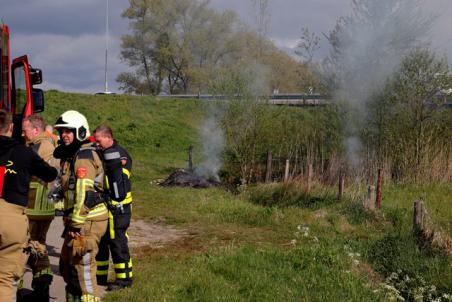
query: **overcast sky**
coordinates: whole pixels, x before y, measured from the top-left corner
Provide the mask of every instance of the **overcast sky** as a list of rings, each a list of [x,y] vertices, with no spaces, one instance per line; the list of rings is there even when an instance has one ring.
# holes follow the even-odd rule
[[[43,70],[44,84],[40,88],[65,91],[93,93],[104,89],[105,20],[106,0],[0,0],[0,19],[10,26],[12,57],[28,54],[32,65]],[[320,35],[332,29],[338,17],[349,14],[351,0],[269,0],[269,8],[271,16],[269,32],[268,34],[278,47],[288,51],[296,46],[302,27],[307,27],[312,31]],[[128,70],[128,66],[120,61],[120,36],[128,32],[128,21],[121,18],[121,12],[128,7],[128,0],[110,0],[109,84],[110,91],[118,92],[115,80],[118,73]],[[439,15],[432,33],[435,48],[439,53],[447,55],[452,63],[452,0],[425,0],[425,10]],[[256,19],[251,0],[211,0],[211,6],[219,10],[230,9],[238,12],[243,21],[253,25]]]

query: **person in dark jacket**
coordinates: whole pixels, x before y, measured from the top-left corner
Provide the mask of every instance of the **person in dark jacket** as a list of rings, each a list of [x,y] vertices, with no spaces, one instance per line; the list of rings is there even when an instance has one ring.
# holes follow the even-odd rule
[[[28,245],[28,220],[25,212],[28,202],[28,194],[31,176],[35,176],[46,182],[51,182],[57,177],[58,171],[49,165],[31,149],[12,138],[13,128],[12,115],[4,110],[0,110],[0,211],[1,215],[0,224],[0,294],[2,301],[11,301],[16,297],[17,282],[23,274],[28,255],[25,251]]]
[[[109,193],[110,198],[109,205],[109,226],[107,231],[102,238],[99,247],[99,252],[96,258],[97,262],[97,280],[99,284],[107,285],[107,278],[109,266],[109,256],[111,252],[115,273],[115,282],[108,284],[108,290],[115,290],[132,286],[132,261],[129,251],[127,230],[130,224],[132,211],[132,201],[131,184],[130,180],[132,165],[132,159],[128,152],[114,140],[111,127],[104,125],[100,125],[94,132],[94,136],[103,156],[105,169],[106,183]]]

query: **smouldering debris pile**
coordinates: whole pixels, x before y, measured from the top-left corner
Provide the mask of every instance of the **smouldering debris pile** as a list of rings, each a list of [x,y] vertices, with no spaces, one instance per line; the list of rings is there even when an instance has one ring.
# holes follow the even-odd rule
[[[161,186],[169,187],[174,186],[184,187],[201,188],[207,188],[217,186],[221,184],[218,181],[206,179],[192,172],[182,169],[178,169],[167,177],[168,178],[161,182],[160,183]]]

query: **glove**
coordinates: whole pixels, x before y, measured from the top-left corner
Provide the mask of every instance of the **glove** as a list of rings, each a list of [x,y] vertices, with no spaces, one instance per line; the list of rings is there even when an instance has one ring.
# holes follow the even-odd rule
[[[43,258],[47,255],[47,251],[46,246],[38,242],[38,241],[31,240],[28,242],[28,246],[25,249],[25,251],[29,253],[31,257],[35,258],[33,259]]]
[[[84,235],[79,235],[74,238],[72,242],[72,252],[73,256],[79,256],[81,257],[85,255],[89,250],[86,238]]]

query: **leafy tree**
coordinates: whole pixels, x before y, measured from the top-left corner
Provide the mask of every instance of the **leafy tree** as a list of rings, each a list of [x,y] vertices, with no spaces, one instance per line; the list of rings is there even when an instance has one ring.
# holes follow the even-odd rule
[[[419,179],[421,175],[431,177],[430,172],[436,169],[440,170],[440,166],[447,166],[449,159],[447,155],[451,152],[450,135],[447,126],[451,119],[449,110],[444,110],[442,106],[443,99],[437,97],[452,85],[452,80],[448,75],[449,69],[446,58],[439,58],[427,48],[419,48],[410,52],[403,61],[398,71],[388,82],[386,90],[387,94],[385,116],[377,115],[375,117],[384,121],[380,143],[383,149],[382,156],[392,163],[392,173],[397,179],[410,178]],[[438,167],[434,167],[435,162],[439,163]],[[440,162],[435,161],[440,158]]]
[[[420,91],[431,85],[430,94],[436,94],[442,86],[432,82],[431,78],[424,77],[419,79],[411,78],[411,82],[407,81],[395,80],[394,75],[406,74],[407,62],[411,62],[414,76],[415,71],[422,74],[431,69],[444,73],[444,62],[440,68],[434,59],[428,60],[426,52],[433,56],[427,49],[428,43],[428,33],[432,25],[433,18],[422,13],[422,1],[418,0],[352,0],[353,14],[340,18],[327,38],[331,46],[331,53],[325,62],[324,69],[327,73],[326,81],[339,98],[348,102],[347,132],[351,140],[364,139],[363,148],[347,157],[366,159],[368,175],[374,174],[376,168],[388,168],[392,165],[401,171],[393,174],[407,174],[408,167],[414,170],[420,171],[422,153],[425,148],[418,137],[416,156],[418,160],[414,162],[407,146],[412,146],[413,139],[404,141],[392,139],[396,137],[408,140],[408,133],[414,137],[425,135],[426,109],[425,101],[431,97],[428,93]],[[408,118],[408,112],[417,112],[416,123],[412,119],[410,126],[402,121]],[[411,91],[411,95],[401,96],[402,91]],[[413,93],[419,93],[415,98]],[[433,121],[434,117],[426,119]],[[419,49],[423,49],[423,56]],[[394,116],[397,112],[401,116]],[[413,100],[418,98],[419,102]]]
[[[229,11],[220,14],[208,7],[208,1],[188,0],[130,0],[130,7],[123,12],[123,17],[128,18],[132,33],[122,37],[122,49],[121,56],[130,66],[136,69],[133,75],[129,73],[121,74],[118,79],[124,89],[131,91],[146,93],[159,93],[166,87],[170,93],[189,92],[191,87],[198,87],[198,91],[203,83],[228,54],[234,50],[234,27],[237,21],[235,14]]]
[[[254,31],[241,24],[236,14],[230,11],[218,12],[210,8],[208,1],[192,0],[131,0],[129,8],[123,12],[123,17],[129,19],[130,34],[123,36],[121,56],[135,71],[122,73],[116,78],[125,92],[141,94],[157,94],[163,91],[171,93],[194,93],[217,92],[229,86],[232,91],[223,91],[222,94],[238,93],[243,94],[266,95],[273,89],[293,92],[307,89],[312,81],[308,80],[312,75],[308,67],[298,63],[288,55],[278,50],[274,44],[265,37],[265,29],[268,22],[267,1],[256,1],[255,5],[259,7],[260,24],[258,31]],[[238,83],[236,88],[230,87],[232,78],[244,80],[245,84]],[[224,80],[230,81],[227,83],[220,83]]]

